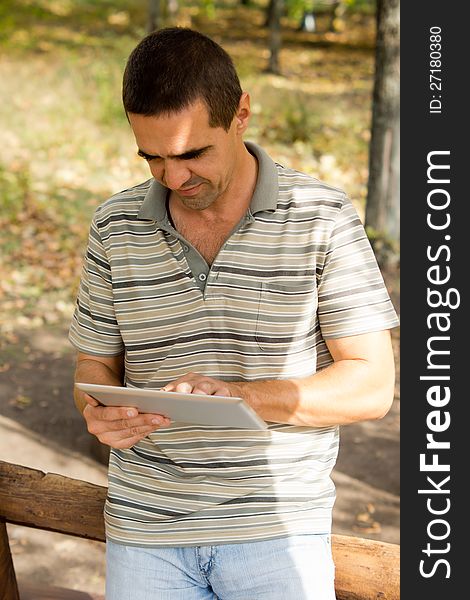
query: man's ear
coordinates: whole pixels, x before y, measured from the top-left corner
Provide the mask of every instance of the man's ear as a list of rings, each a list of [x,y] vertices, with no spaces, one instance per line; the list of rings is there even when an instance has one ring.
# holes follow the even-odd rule
[[[241,97],[239,103],[235,117],[236,117],[236,125],[237,133],[243,134],[247,128],[249,123],[249,119],[251,115],[250,102],[250,97],[247,92],[243,92]]]

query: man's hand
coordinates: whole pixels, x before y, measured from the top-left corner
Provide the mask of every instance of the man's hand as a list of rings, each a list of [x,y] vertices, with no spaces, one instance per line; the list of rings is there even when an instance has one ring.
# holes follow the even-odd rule
[[[169,391],[240,397],[266,422],[283,423],[312,427],[327,427],[374,419],[382,418],[390,408],[394,393],[394,359],[389,330],[385,330],[341,338],[327,339],[327,345],[334,362],[307,378],[226,382],[194,373],[188,373],[162,388]]]
[[[167,385],[161,390],[174,392],[224,396],[236,396],[233,384],[199,374],[190,372],[180,377]]]
[[[97,437],[99,441],[116,449],[130,448],[146,436],[160,427],[169,425],[172,421],[163,415],[138,413],[137,409],[129,407],[104,407],[88,394],[83,394],[87,404],[82,412],[86,421],[89,432]]]

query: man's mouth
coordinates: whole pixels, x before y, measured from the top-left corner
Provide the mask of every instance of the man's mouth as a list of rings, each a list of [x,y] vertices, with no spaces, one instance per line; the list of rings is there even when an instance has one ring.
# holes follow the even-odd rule
[[[187,188],[181,188],[177,190],[177,193],[183,196],[187,196],[188,197],[193,196],[197,194],[202,184],[202,182],[194,186]]]

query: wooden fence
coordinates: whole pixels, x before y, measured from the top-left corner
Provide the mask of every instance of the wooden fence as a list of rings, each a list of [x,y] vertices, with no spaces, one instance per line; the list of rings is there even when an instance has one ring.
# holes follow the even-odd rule
[[[43,588],[34,586],[34,582],[17,582],[9,545],[6,522],[104,542],[105,538],[103,515],[103,509],[107,491],[105,487],[70,478],[0,461],[0,600],[97,600],[104,597],[75,591],[56,588]],[[338,600],[399,600],[399,546],[355,537],[332,535],[332,547],[336,570],[335,588]]]

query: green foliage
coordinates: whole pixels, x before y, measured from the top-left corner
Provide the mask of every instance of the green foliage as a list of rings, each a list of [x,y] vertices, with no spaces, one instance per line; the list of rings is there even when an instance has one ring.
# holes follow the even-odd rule
[[[368,225],[366,228],[366,232],[379,264],[382,266],[386,265],[391,266],[399,262],[400,250],[399,242],[389,236],[386,232],[376,230]]]
[[[90,97],[90,103],[94,108],[94,114],[97,121],[106,126],[115,127],[127,123],[121,99],[122,71],[122,66],[114,61],[103,62],[98,60],[96,63],[91,64],[87,76],[91,84],[88,90]]]
[[[369,115],[366,107],[348,98],[335,97],[333,101],[328,94],[315,93],[315,87],[321,88],[319,83],[312,87],[312,93],[289,90],[276,90],[276,94],[270,94],[269,89],[256,87],[253,96],[264,98],[262,109],[256,110],[252,118],[251,129],[262,144],[292,148],[299,147],[307,163],[309,156],[320,162],[325,155],[334,157],[335,171],[330,173],[332,184],[338,176],[337,168],[342,169],[343,175],[349,174],[348,179],[359,177],[359,165],[368,163],[368,129]],[[365,180],[358,188],[354,183],[354,190],[350,190],[356,198],[365,199]],[[365,177],[361,172],[360,178]]]
[[[327,2],[320,0],[284,0],[286,5],[288,15],[293,18],[298,20],[302,16],[304,12],[309,12],[313,10],[314,14],[319,14],[330,11],[330,8]],[[362,13],[371,14],[375,12],[376,4],[376,0],[340,0],[339,4],[342,11],[347,11],[350,13]]]
[[[23,166],[14,168],[8,167],[0,162],[0,213],[3,219],[7,220],[15,217],[20,211],[24,210],[30,194],[30,176],[27,167]]]
[[[216,18],[216,4],[215,0],[200,0],[205,15],[208,19],[212,20]]]
[[[313,112],[310,104],[305,102],[305,98],[299,95],[291,95],[283,105],[280,123],[276,133],[278,141],[286,143],[294,143],[298,141],[307,142],[311,141],[321,125],[318,119],[318,115]]]
[[[369,14],[375,13],[376,7],[376,0],[342,0],[343,4],[351,11],[362,12]]]
[[[312,0],[285,0],[286,4],[287,12],[288,16],[298,21],[306,11],[310,11],[312,7]]]

